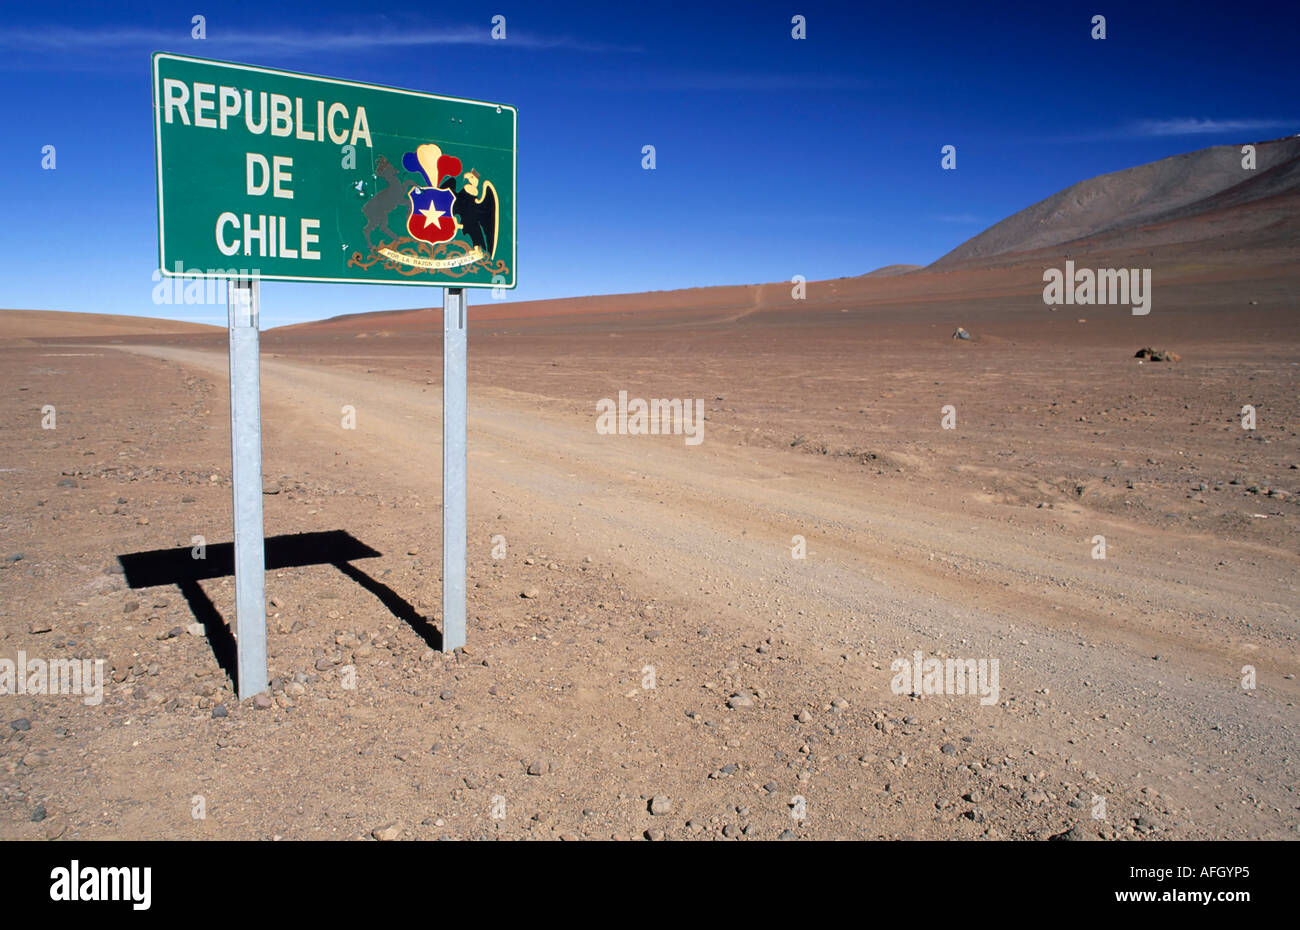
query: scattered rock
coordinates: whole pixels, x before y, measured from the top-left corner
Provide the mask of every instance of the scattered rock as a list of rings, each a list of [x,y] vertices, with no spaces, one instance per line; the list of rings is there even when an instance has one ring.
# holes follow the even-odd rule
[[[22,718],[19,718],[11,722],[12,729],[16,731],[28,731],[31,727],[30,721],[26,717]]]
[[[372,835],[375,840],[383,842],[395,841],[399,839],[401,835],[402,829],[400,822],[396,822],[388,825],[376,828],[372,831]]]
[[[672,803],[671,799],[663,795],[655,795],[652,799],[649,805],[650,813],[655,816],[662,816],[671,813],[672,809]]]
[[[1058,834],[1050,836],[1049,841],[1095,841],[1100,838],[1096,833],[1083,828],[1082,824],[1076,823],[1069,829]]]

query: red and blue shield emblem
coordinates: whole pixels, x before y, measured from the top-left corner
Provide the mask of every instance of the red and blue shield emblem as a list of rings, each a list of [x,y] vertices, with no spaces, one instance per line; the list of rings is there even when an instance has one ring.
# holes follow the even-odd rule
[[[433,244],[451,240],[456,235],[457,227],[453,213],[454,193],[436,186],[447,175],[456,176],[461,172],[461,161],[453,156],[443,155],[437,145],[420,145],[416,151],[404,153],[403,164],[405,169],[424,178],[425,186],[412,188],[408,193],[411,204],[411,211],[407,221],[408,232],[416,239]]]

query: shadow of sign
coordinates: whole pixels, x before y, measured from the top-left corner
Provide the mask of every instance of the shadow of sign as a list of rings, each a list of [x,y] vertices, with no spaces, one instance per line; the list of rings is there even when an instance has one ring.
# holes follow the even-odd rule
[[[205,558],[194,558],[190,546],[117,555],[129,588],[135,589],[175,584],[185,598],[196,620],[204,625],[209,643],[219,666],[237,686],[237,656],[235,639],[230,627],[198,582],[204,580],[234,575],[233,542],[206,546]],[[396,617],[406,623],[434,650],[442,651],[442,634],[407,601],[390,588],[351,563],[355,560],[380,557],[381,553],[342,530],[274,536],[265,539],[265,566],[268,571],[317,565],[331,565],[373,595]]]

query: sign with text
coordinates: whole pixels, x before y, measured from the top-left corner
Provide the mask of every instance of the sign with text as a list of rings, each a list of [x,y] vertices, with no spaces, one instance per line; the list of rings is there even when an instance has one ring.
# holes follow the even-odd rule
[[[161,273],[168,276],[247,277],[276,280],[509,288],[516,285],[516,110],[510,106],[156,52],[152,69]]]

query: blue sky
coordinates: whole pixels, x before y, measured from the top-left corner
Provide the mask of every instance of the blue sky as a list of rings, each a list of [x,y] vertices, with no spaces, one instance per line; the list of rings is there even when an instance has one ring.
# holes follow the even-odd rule
[[[185,9],[173,3],[10,3],[0,27],[0,98],[6,102],[0,164],[7,181],[0,234],[0,307],[113,312],[224,322],[225,306],[156,306],[151,299],[157,254],[149,53],[162,50],[513,104],[519,109],[519,285],[510,300],[855,275],[895,262],[928,263],[997,220],[1078,180],[1204,146],[1262,140],[1300,132],[1300,69],[1295,68],[1298,4],[1109,3],[943,4],[926,3],[546,4],[220,3],[204,1]],[[344,313],[440,304],[437,289],[267,282],[263,287],[263,327]],[[940,148],[957,147],[957,171],[940,170]],[[1107,39],[1091,40],[1091,17],[1107,17]],[[206,16],[207,39],[190,38],[193,14]],[[807,39],[791,39],[791,17],[806,16]],[[656,146],[657,170],[641,169],[641,148]],[[491,40],[491,19],[506,16],[507,39]],[[56,170],[40,167],[45,145],[56,146]],[[470,306],[490,298],[472,291]]]

